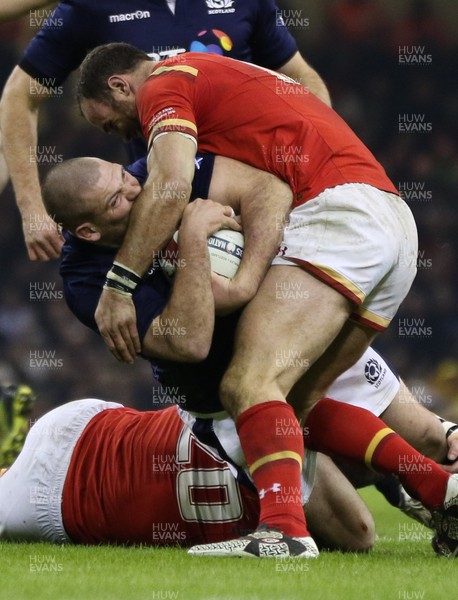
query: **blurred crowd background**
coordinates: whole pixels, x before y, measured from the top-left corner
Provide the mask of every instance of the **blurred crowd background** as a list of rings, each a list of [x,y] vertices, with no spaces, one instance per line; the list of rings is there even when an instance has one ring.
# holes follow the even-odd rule
[[[335,107],[380,160],[414,212],[419,230],[418,276],[410,293],[388,331],[382,335],[376,345],[400,373],[420,403],[458,420],[458,234],[458,204],[455,198],[458,180],[458,84],[457,5],[456,0],[289,0],[278,0],[279,12],[297,40],[302,54],[326,80]],[[75,320],[64,303],[57,263],[33,263],[28,260],[12,189],[9,185],[1,197],[0,240],[0,382],[27,381],[37,389],[39,414],[56,405],[74,398],[96,396],[143,408],[158,408],[159,395],[151,390],[150,366],[140,359],[135,366],[117,364],[98,337]],[[86,125],[73,104],[72,80],[65,84],[65,93],[47,102],[41,116],[39,145],[47,148],[41,155],[54,157],[39,164],[44,175],[51,162],[83,155],[92,155],[120,162],[127,161],[122,144]],[[0,88],[4,83],[36,29],[27,18],[0,27]]]

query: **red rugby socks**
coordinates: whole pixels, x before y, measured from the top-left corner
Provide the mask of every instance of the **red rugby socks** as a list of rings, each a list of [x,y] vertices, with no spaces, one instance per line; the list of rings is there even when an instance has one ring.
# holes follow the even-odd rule
[[[426,507],[431,509],[440,507],[444,500],[449,474],[438,464],[420,453],[369,411],[326,398],[318,403],[309,414],[304,429],[305,447],[336,457],[365,463],[369,468],[380,473],[396,475],[409,493],[421,501]]]
[[[301,471],[304,458],[304,444],[302,431],[291,406],[281,401],[269,401],[251,407],[240,415],[237,421],[237,427],[243,451],[252,476],[259,493],[261,512],[259,522],[278,529],[291,536],[300,537],[308,536],[301,496]]]

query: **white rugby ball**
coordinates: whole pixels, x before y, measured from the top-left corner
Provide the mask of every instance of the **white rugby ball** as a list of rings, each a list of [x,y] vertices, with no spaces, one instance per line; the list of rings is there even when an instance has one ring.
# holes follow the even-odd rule
[[[244,243],[243,233],[228,229],[223,229],[216,232],[208,238],[208,246],[212,271],[227,278],[232,279],[235,275],[237,271],[243,255]]]
[[[229,278],[233,278],[237,271],[243,255],[244,242],[244,238],[242,233],[228,229],[221,229],[208,238],[208,246],[212,271],[222,276]],[[170,277],[174,275],[178,261],[178,236],[179,232],[177,231],[168,245],[161,253],[159,263],[164,272]]]

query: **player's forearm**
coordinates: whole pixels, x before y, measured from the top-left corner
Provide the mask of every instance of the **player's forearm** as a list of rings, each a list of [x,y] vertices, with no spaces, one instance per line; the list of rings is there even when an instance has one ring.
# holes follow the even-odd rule
[[[260,212],[247,210],[242,216],[242,222],[244,237],[244,248],[243,257],[234,280],[234,285],[236,285],[241,295],[241,299],[245,303],[252,299],[256,293],[276,254],[282,238],[282,231],[276,229],[275,220],[263,218],[259,219]]]
[[[234,284],[243,292],[246,301],[250,300],[256,293],[277,252],[283,236],[283,231],[292,202],[292,192],[288,185],[273,176],[262,174],[263,182],[252,195],[246,196],[241,200],[241,215],[244,238],[244,251],[242,260],[234,280]]]
[[[172,237],[177,229],[183,213],[189,201],[194,173],[194,158],[196,150],[195,142],[188,139],[175,132],[171,132],[154,141],[147,158],[148,178],[143,190],[136,200],[131,213],[128,230],[122,246],[115,259],[140,275],[144,274],[159,252]]]
[[[37,145],[36,126],[36,118],[32,115],[27,115],[28,119],[24,121],[11,119],[8,124],[2,125],[2,131],[4,135],[4,153],[15,194],[17,205],[20,211],[23,221],[31,219],[33,214],[42,214],[46,212],[41,197],[37,163],[34,159]],[[18,128],[14,128],[14,120],[18,124]]]
[[[28,219],[33,212],[45,213],[45,211],[41,198],[41,193],[38,175],[37,160],[37,132],[38,110],[41,101],[31,101],[28,96],[29,90],[23,73],[16,68],[6,85],[2,96],[0,116],[0,123],[3,139],[3,148],[6,161],[15,192],[17,203],[23,219]]]
[[[278,70],[300,83],[307,88],[321,100],[328,105],[331,106],[331,99],[325,83],[316,70],[309,65],[304,59],[298,51],[285,65]]]
[[[190,184],[185,181],[155,178],[148,181],[143,190],[136,200],[130,216],[129,228],[123,243],[116,257],[116,261],[124,265],[140,275],[144,274],[160,251],[172,237],[174,233],[178,228],[183,211],[189,200],[191,189]]]
[[[172,293],[168,303],[162,314],[153,321],[145,337],[142,352],[149,356],[158,356],[169,359],[190,362],[202,360],[207,356],[211,343],[214,325],[214,316],[215,308],[211,285],[210,264],[205,232],[193,231],[183,228],[180,230],[178,267],[174,280]]]
[[[304,86],[306,87],[322,101],[329,106],[332,106],[330,95],[328,90],[323,80],[314,69],[309,66],[300,76],[299,74],[300,79],[299,80],[303,82]]]

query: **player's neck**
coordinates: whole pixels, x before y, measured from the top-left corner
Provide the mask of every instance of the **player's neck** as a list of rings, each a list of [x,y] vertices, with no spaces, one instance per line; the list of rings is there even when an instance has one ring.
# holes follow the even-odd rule
[[[144,61],[139,67],[136,73],[138,76],[138,80],[136,77],[136,82],[140,85],[150,76],[152,72],[159,63],[156,61],[150,60],[152,61]]]

